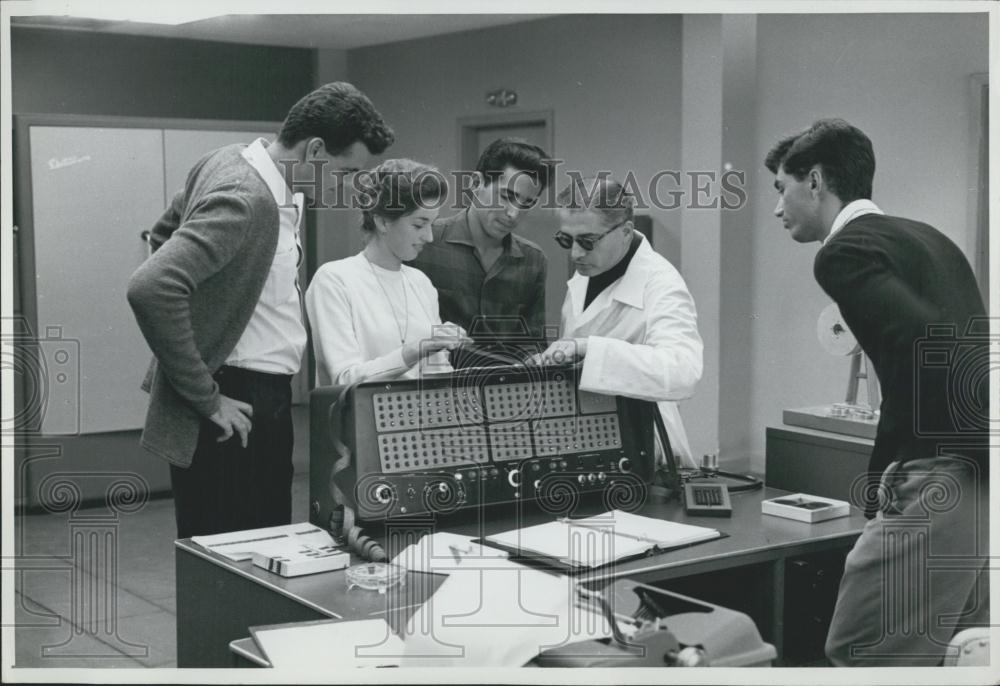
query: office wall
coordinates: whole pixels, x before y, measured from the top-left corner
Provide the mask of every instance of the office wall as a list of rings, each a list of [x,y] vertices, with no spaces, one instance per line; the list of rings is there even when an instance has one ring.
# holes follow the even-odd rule
[[[985,15],[760,15],[758,24],[757,159],[762,161],[769,147],[782,136],[797,131],[823,116],[841,116],[871,136],[877,160],[873,199],[888,213],[916,218],[938,227],[971,256],[974,244],[969,226],[966,189],[971,139],[970,75],[988,68],[988,24]],[[753,231],[753,262],[752,365],[751,433],[746,440],[756,468],[763,468],[764,427],[781,423],[781,409],[841,401],[846,389],[848,360],[829,356],[819,347],[815,331],[816,317],[829,300],[814,281],[811,269],[819,244],[800,245],[792,241],[772,214],[776,197],[771,185],[773,178],[760,163],[751,179],[750,191],[759,199]]]
[[[321,208],[310,211],[315,229],[311,234],[311,243],[308,249],[308,273],[310,277],[320,265],[328,261],[354,254],[361,249],[360,222],[360,212],[339,208]],[[317,56],[316,86],[335,81],[350,81],[347,62],[348,51],[336,49],[316,50]]]
[[[398,134],[398,143],[390,150],[392,156],[404,156],[430,162],[448,171],[459,164],[457,117],[516,111],[554,110],[555,155],[567,163],[562,167],[590,172],[605,168],[619,176],[631,169],[644,184],[656,170],[680,167],[680,16],[562,16],[506,26],[348,51],[349,79],[366,92],[390,121]],[[671,210],[654,210],[653,215],[656,246],[671,259],[679,262],[679,226]],[[504,110],[485,105],[485,92],[502,87],[518,91],[518,106]],[[552,238],[528,236],[539,241]]]
[[[83,32],[13,27],[11,31],[12,107],[14,113],[44,113],[245,120],[282,120],[291,105],[314,86],[315,50],[311,50]]]

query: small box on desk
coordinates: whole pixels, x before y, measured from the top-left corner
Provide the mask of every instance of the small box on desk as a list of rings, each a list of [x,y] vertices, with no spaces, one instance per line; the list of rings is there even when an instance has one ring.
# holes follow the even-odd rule
[[[850,511],[850,506],[848,502],[801,493],[797,493],[762,501],[761,506],[762,513],[810,523],[814,523],[849,515]]]

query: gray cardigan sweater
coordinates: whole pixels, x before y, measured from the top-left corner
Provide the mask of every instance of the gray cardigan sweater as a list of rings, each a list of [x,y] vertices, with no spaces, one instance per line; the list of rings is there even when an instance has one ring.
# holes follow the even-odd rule
[[[141,443],[145,449],[177,466],[189,467],[196,447],[201,420],[219,408],[219,389],[212,377],[234,348],[250,320],[273,262],[279,231],[278,207],[264,180],[241,155],[244,145],[223,147],[201,159],[189,173],[186,184],[151,231],[154,253],[138,268],[129,281],[127,295],[137,322],[155,357],[142,386],[151,396]]]

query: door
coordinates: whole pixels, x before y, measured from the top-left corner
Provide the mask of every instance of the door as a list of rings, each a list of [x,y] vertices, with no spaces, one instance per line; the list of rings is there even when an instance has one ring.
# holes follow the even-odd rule
[[[554,157],[552,116],[550,112],[540,113],[520,113],[463,119],[459,121],[461,148],[460,153],[461,169],[474,170],[481,152],[493,141],[502,137],[517,137],[542,148],[549,156]],[[558,229],[558,219],[554,210],[538,206],[519,220],[517,234],[539,245],[548,259],[548,267],[546,283],[546,326],[558,328],[560,323],[560,314],[569,275],[569,260],[567,252],[556,244],[552,236]],[[546,198],[547,190],[541,197]]]

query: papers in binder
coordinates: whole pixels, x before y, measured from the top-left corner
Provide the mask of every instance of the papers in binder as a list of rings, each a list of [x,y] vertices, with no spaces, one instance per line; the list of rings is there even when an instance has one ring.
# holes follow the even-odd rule
[[[484,537],[484,541],[515,552],[518,556],[547,558],[568,566],[594,568],[619,560],[640,555],[653,550],[663,550],[718,538],[721,534],[715,529],[650,518],[618,510],[614,510],[603,514],[581,519],[561,519],[541,525],[512,530]]]
[[[254,565],[285,577],[293,577],[322,572],[339,570],[347,567],[350,562],[350,554],[333,545],[317,546],[309,546],[293,539],[277,548],[269,547],[266,553],[255,552],[252,557]]]
[[[279,555],[291,548],[303,545],[318,548],[326,548],[336,545],[328,532],[312,524],[307,522],[204,536],[194,536],[191,540],[202,547],[220,554],[233,561],[250,560],[255,553],[262,556]]]

